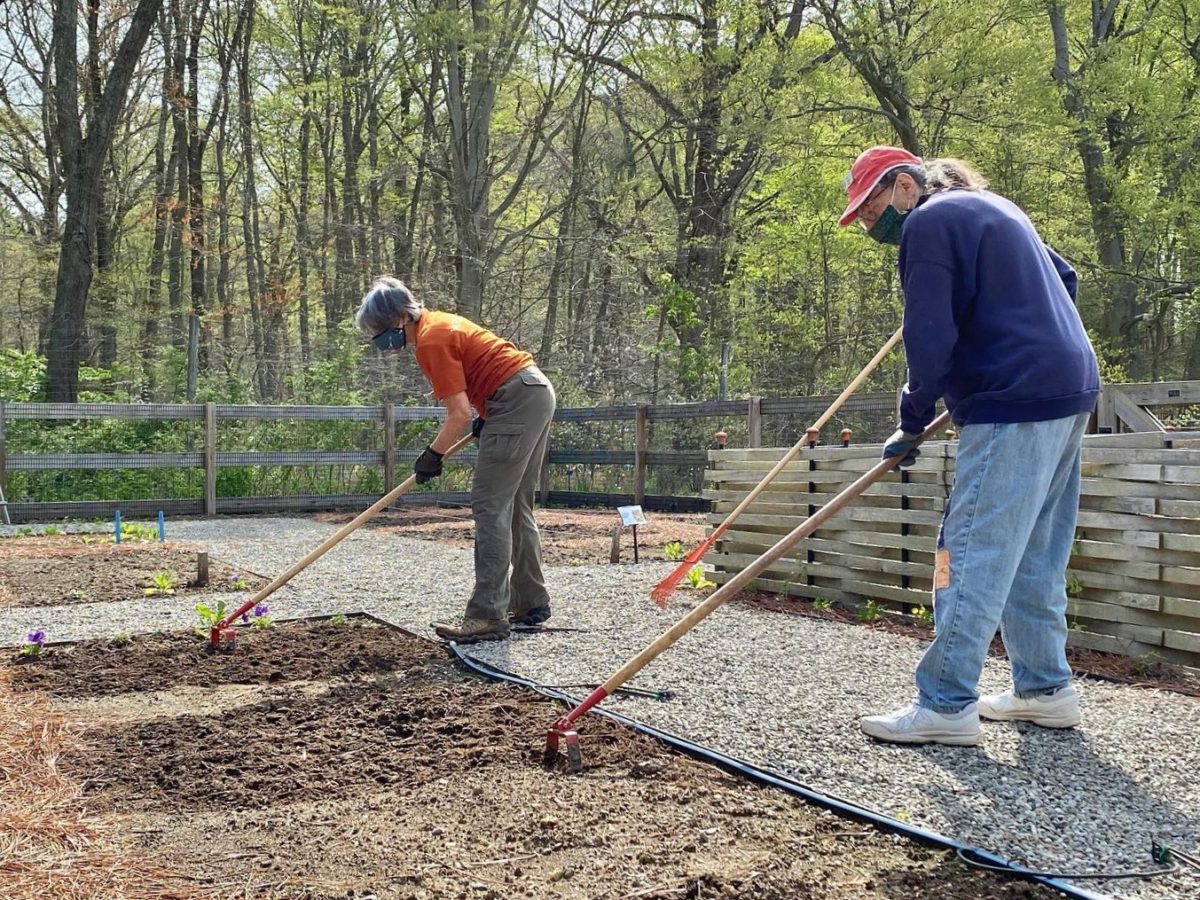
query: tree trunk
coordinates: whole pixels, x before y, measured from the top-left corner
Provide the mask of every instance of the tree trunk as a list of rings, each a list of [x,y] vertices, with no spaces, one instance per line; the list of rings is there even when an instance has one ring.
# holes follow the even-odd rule
[[[78,10],[74,0],[55,0],[53,24],[57,100],[56,123],[66,177],[66,214],[47,349],[47,398],[52,402],[75,402],[78,395],[78,369],[83,355],[84,325],[93,272],[93,242],[99,210],[102,171],[136,63],[153,26],[160,0],[139,0],[120,43],[93,118],[89,116],[88,133],[84,137],[78,101],[79,87],[77,42]]]

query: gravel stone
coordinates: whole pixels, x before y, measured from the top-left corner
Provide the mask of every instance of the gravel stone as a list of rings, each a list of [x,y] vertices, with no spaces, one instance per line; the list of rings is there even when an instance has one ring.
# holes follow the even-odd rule
[[[926,643],[847,624],[780,615],[738,605],[718,610],[637,675],[631,686],[672,692],[669,701],[622,695],[605,700],[605,707],[803,782],[821,791],[1038,868],[1078,871],[1155,868],[1149,856],[1151,837],[1200,853],[1200,701],[1169,693],[1081,678],[1084,725],[1064,732],[1010,724],[986,724],[984,742],[979,748],[903,747],[873,743],[859,732],[858,718],[902,705],[913,696],[912,673]],[[549,624],[585,630],[525,635],[469,648],[473,657],[545,685],[600,684],[698,602],[680,590],[665,611],[649,601],[649,590],[674,564],[552,567],[546,571],[555,615]],[[365,611],[432,638],[431,621],[461,616],[472,582],[472,552],[363,529],[314,563],[269,600],[274,618]],[[334,532],[336,526],[299,518],[230,518],[171,522],[170,537],[204,546],[212,556],[271,579]],[[15,646],[31,627],[44,627],[52,642],[181,628],[197,624],[192,598],[0,610],[0,645]],[[1193,900],[1200,895],[1200,874],[1190,871],[1151,880],[1077,883],[1128,900]],[[987,692],[1008,687],[1007,663],[989,660],[980,686]],[[583,753],[587,754],[586,716],[580,723]],[[217,595],[236,603],[250,595]],[[581,698],[586,688],[566,691]]]

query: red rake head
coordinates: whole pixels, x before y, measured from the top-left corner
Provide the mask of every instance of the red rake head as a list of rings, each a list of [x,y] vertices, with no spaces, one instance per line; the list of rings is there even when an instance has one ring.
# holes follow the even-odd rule
[[[567,771],[571,774],[579,774],[582,769],[581,753],[578,733],[572,728],[559,728],[557,723],[547,733],[546,746],[543,758],[544,768],[551,769],[556,765],[560,745],[560,741],[565,744],[565,751],[567,759]]]

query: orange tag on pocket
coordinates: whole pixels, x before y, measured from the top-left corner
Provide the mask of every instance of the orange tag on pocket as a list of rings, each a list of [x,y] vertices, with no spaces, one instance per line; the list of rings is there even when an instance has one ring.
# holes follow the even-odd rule
[[[944,548],[936,551],[933,585],[934,590],[949,588],[951,579],[950,564],[950,555],[948,550]]]

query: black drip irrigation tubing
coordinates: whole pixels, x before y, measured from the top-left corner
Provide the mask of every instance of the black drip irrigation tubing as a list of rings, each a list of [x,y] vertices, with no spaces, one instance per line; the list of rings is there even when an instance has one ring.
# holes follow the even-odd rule
[[[924,829],[918,828],[746,762],[741,761],[705,746],[603,708],[595,708],[589,713],[606,717],[624,726],[651,737],[678,751],[760,784],[782,790],[803,800],[841,815],[942,850],[955,852],[960,859],[967,856],[988,866],[989,870],[1038,883],[1077,900],[1112,900],[1111,895],[1097,893],[1055,878],[1039,876],[989,852]],[[491,680],[511,683],[534,691],[548,698],[575,707],[579,701],[559,691],[548,688],[465,654],[456,643],[449,643],[448,648],[452,656],[468,670]]]

